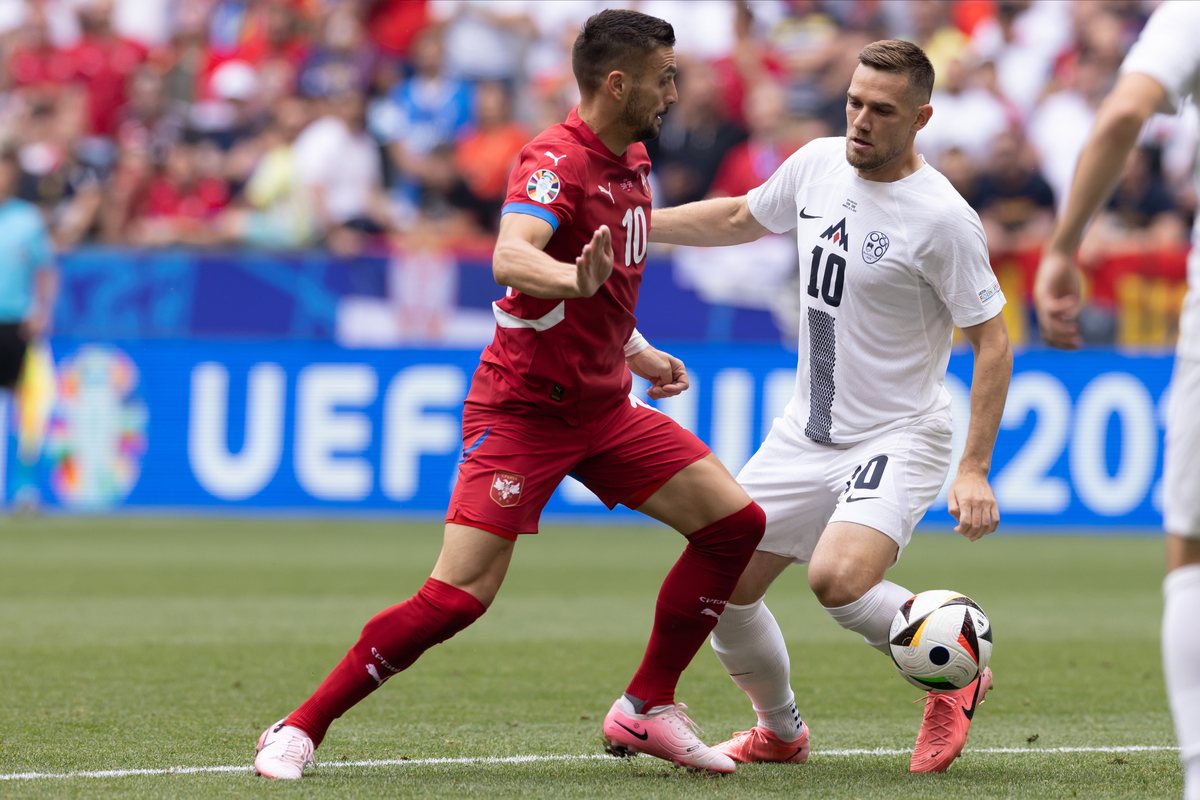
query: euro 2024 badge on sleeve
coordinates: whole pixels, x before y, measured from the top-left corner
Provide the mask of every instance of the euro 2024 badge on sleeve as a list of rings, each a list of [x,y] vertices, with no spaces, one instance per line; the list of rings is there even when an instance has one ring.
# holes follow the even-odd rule
[[[527,194],[533,200],[542,204],[547,204],[551,202],[558,196],[562,184],[555,172],[547,169],[539,169],[532,174],[527,183]]]

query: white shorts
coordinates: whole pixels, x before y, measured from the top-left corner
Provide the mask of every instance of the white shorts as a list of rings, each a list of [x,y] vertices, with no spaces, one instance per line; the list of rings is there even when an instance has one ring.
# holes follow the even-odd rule
[[[766,532],[757,549],[795,559],[796,564],[807,564],[828,523],[841,520],[869,526],[893,539],[902,553],[915,527],[945,484],[951,457],[951,426],[942,420],[890,430],[862,442],[849,445],[822,445],[807,438],[784,418],[777,419],[764,443],[739,474],[737,480],[766,513]]]
[[[1176,357],[1171,385],[1171,395],[1164,456],[1164,527],[1168,533],[1200,540],[1200,360],[1181,357]]]

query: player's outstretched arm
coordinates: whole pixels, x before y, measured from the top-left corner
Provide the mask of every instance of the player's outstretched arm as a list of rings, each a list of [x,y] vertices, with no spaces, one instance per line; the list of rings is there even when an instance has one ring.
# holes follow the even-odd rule
[[[962,330],[974,350],[974,366],[971,393],[971,418],[964,450],[955,479],[948,494],[948,510],[958,521],[955,531],[974,541],[996,530],[999,522],[998,507],[988,479],[993,448],[1002,416],[1012,369],[1012,354],[1006,324],[1002,315],[998,314],[989,320]]]
[[[1106,201],[1115,187],[1126,160],[1145,122],[1156,110],[1165,109],[1166,91],[1155,79],[1140,73],[1129,73],[1121,77],[1113,91],[1100,107],[1092,133],[1080,156],[1065,209],[1045,248],[1034,287],[1034,296],[1041,335],[1049,345],[1066,349],[1076,349],[1083,344],[1076,324],[1081,300],[1081,280],[1075,261],[1075,254],[1087,223]]]
[[[497,283],[535,297],[547,299],[563,299],[592,296],[609,277],[614,266],[611,234],[607,226],[600,226],[573,265],[560,262],[543,252],[554,231],[550,224],[540,218],[525,214],[511,213],[503,215],[493,258],[493,274]]]
[[[717,198],[699,201],[680,206],[653,210],[649,239],[653,242],[697,246],[724,246],[740,244],[757,240],[770,231],[757,220],[749,210],[747,196],[733,198]]]

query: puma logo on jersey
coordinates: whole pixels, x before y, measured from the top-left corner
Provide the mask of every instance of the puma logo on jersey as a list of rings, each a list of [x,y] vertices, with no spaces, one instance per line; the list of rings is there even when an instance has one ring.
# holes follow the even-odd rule
[[[615,204],[615,199],[612,194],[611,189],[611,184],[609,184],[609,188],[606,189],[604,186],[597,186],[599,191],[607,195],[611,201]]]
[[[702,615],[707,615],[719,619],[719,614],[712,610],[713,609],[705,608],[701,612]]]
[[[543,154],[554,160],[555,167],[557,167],[558,161],[565,158],[565,154],[560,156],[556,156],[549,151],[547,151]]]

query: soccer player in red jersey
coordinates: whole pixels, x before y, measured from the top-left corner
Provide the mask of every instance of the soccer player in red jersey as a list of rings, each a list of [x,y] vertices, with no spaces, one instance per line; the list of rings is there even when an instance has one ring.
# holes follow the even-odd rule
[[[651,381],[650,397],[675,396],[689,386],[682,361],[648,346],[635,329],[635,308],[648,245],[651,205],[646,149],[640,142],[656,136],[667,108],[676,101],[674,33],[669,23],[634,11],[608,10],[591,17],[575,43],[572,61],[582,100],[566,121],[545,131],[524,148],[513,171],[493,261],[495,279],[509,291],[494,307],[497,326],[494,341],[483,353],[463,410],[463,458],[447,516],[442,552],[429,579],[415,596],[378,614],[366,624],[358,641],[307,702],[260,736],[255,771],[272,778],[299,778],[332,722],[431,647],[470,625],[487,610],[503,581],[518,535],[536,533],[541,510],[561,481],[572,473],[612,508],[621,503],[672,526],[689,540],[660,590],[651,637],[643,661],[603,723],[610,754],[647,753],[681,765],[716,772],[734,772],[734,761],[701,743],[673,694],[679,677],[712,630],[764,531],[765,515],[700,440],[631,394],[631,371]]]

